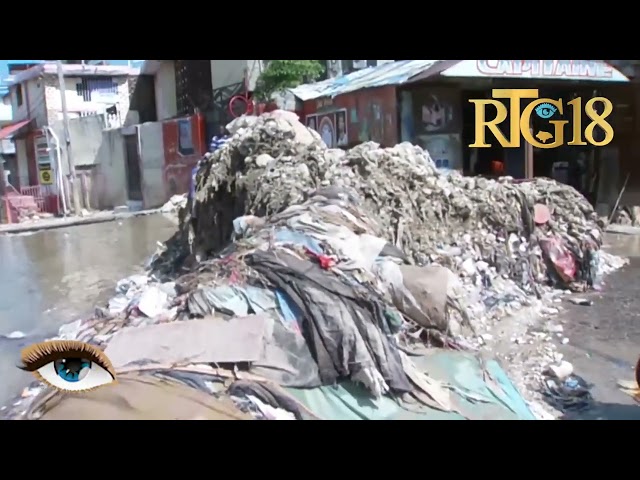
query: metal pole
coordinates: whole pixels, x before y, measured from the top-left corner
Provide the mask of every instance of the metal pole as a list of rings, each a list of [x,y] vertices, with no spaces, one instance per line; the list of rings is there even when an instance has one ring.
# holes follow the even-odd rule
[[[64,186],[62,170],[62,155],[59,138],[55,133],[53,129],[49,127],[45,127],[54,140],[56,145],[56,180],[58,187],[59,199],[61,200],[62,204],[63,215],[66,217],[68,213],[65,190]]]
[[[74,212],[76,215],[80,215],[81,211],[81,207],[79,194],[76,183],[76,174],[71,145],[69,129],[69,120],[66,101],[66,88],[64,77],[63,66],[61,60],[57,60],[57,68],[63,118],[65,145],[67,156],[69,170],[70,188],[73,200]]]

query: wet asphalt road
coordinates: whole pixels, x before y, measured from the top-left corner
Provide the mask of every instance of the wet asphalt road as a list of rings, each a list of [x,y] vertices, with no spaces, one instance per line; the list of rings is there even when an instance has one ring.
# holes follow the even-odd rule
[[[175,223],[162,215],[150,215],[112,222],[45,231],[22,235],[0,236],[0,405],[5,405],[17,393],[31,382],[33,377],[15,367],[19,362],[19,352],[22,347],[55,335],[61,325],[75,320],[91,313],[96,305],[107,300],[112,294],[117,280],[142,270],[146,259],[156,250],[157,242],[168,239],[176,229]],[[18,340],[12,340],[1,337],[14,331],[24,332],[28,337]]]
[[[575,373],[594,385],[592,392],[595,402],[593,407],[581,413],[567,413],[565,419],[640,419],[640,405],[634,402],[632,398],[620,391],[617,386],[618,379],[633,380],[635,365],[640,355],[640,236],[622,235],[607,235],[605,246],[609,252],[630,258],[630,264],[619,271],[605,278],[605,285],[603,291],[579,296],[590,298],[594,302],[592,306],[578,306],[571,304],[564,304],[566,310],[559,317],[570,343],[558,349],[574,366]]]

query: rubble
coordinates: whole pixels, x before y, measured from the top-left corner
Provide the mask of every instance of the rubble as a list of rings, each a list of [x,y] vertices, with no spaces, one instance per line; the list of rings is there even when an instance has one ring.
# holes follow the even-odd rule
[[[621,225],[631,226],[635,227],[640,226],[640,207],[636,206],[620,206],[614,214],[611,223]]]
[[[181,195],[174,195],[159,209],[163,213],[177,213],[181,209],[185,207],[187,203],[187,194]]]
[[[547,319],[559,312],[552,304],[572,291],[584,291],[598,284],[600,276],[622,265],[622,260],[601,252],[602,226],[589,203],[573,189],[546,178],[522,183],[509,178],[494,180],[439,173],[427,152],[406,143],[383,149],[371,141],[347,151],[328,149],[315,132],[304,127],[293,114],[278,111],[258,117],[242,117],[228,126],[233,139],[201,163],[195,199],[180,210],[180,230],[153,258],[148,276],[134,276],[119,282],[109,305],[62,335],[97,344],[115,357],[120,371],[205,375],[208,380],[195,382],[213,395],[230,397],[241,411],[255,418],[349,418],[357,410],[357,418],[380,418],[381,412],[401,406],[390,418],[406,415],[407,405],[416,418],[464,418],[534,418],[530,410],[497,364],[470,353],[490,349],[507,362],[512,381],[521,391],[545,380],[545,394],[564,406],[573,402],[565,397],[575,390],[572,373],[562,384],[543,376],[548,367],[561,361],[554,347],[561,325],[535,330],[540,317]],[[310,412],[310,405],[354,403],[354,411]],[[370,412],[360,411],[364,396],[377,408]],[[507,409],[490,398],[511,398]],[[21,413],[32,419],[33,410],[23,404]],[[468,391],[473,383],[487,390]],[[498,382],[484,382],[487,377],[505,379]]]
[[[602,225],[590,204],[575,189],[547,179],[519,183],[505,176],[498,181],[451,174],[440,174],[428,154],[420,148],[406,143],[384,149],[370,141],[347,151],[326,148],[316,133],[307,129],[289,112],[275,112],[259,117],[242,117],[227,127],[234,135],[229,144],[206,160],[197,178],[198,186],[194,211],[197,218],[206,218],[207,222],[198,222],[194,234],[194,251],[209,254],[219,251],[234,234],[234,219],[267,216],[303,201],[320,188],[329,197],[341,194],[362,200],[360,207],[377,221],[370,233],[382,237],[401,250],[417,265],[441,265],[459,274],[471,316],[480,324],[505,316],[543,297],[545,285],[550,279],[554,285],[581,291],[596,283],[595,271],[608,272],[616,259],[609,255],[598,256],[602,238]],[[184,232],[171,248],[170,260],[187,256]],[[190,224],[188,213],[183,220],[183,229]],[[176,265],[169,261],[169,272]],[[536,215],[542,218],[536,226]]]

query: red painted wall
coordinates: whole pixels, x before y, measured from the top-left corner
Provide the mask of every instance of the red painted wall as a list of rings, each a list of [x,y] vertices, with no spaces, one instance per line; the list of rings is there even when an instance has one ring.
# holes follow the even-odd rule
[[[357,91],[338,96],[332,99],[326,97],[304,102],[303,113],[305,118],[300,120],[306,121],[306,116],[319,113],[326,113],[346,108],[347,130],[350,147],[368,140],[377,142],[386,147],[396,145],[399,141],[398,108],[395,85],[386,87],[374,88]]]
[[[192,141],[195,148],[195,153],[188,155],[184,155],[179,152],[179,132],[178,121],[184,119],[174,119],[163,122],[163,143],[165,159],[164,168],[164,180],[166,191],[171,195],[185,193],[189,190],[191,171],[197,162],[206,152],[207,141],[205,137],[205,125],[204,118],[200,113],[190,117],[185,117],[190,120],[191,124]]]

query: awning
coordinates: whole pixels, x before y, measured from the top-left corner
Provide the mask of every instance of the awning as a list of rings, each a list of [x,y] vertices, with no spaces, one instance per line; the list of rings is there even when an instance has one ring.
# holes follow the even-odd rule
[[[445,70],[440,74],[446,77],[481,78],[514,78],[584,81],[613,82],[629,82],[628,78],[613,66],[601,60],[462,60]]]
[[[19,130],[31,122],[31,120],[23,120],[25,121],[18,122],[4,127],[0,129],[0,140],[10,137]]]

